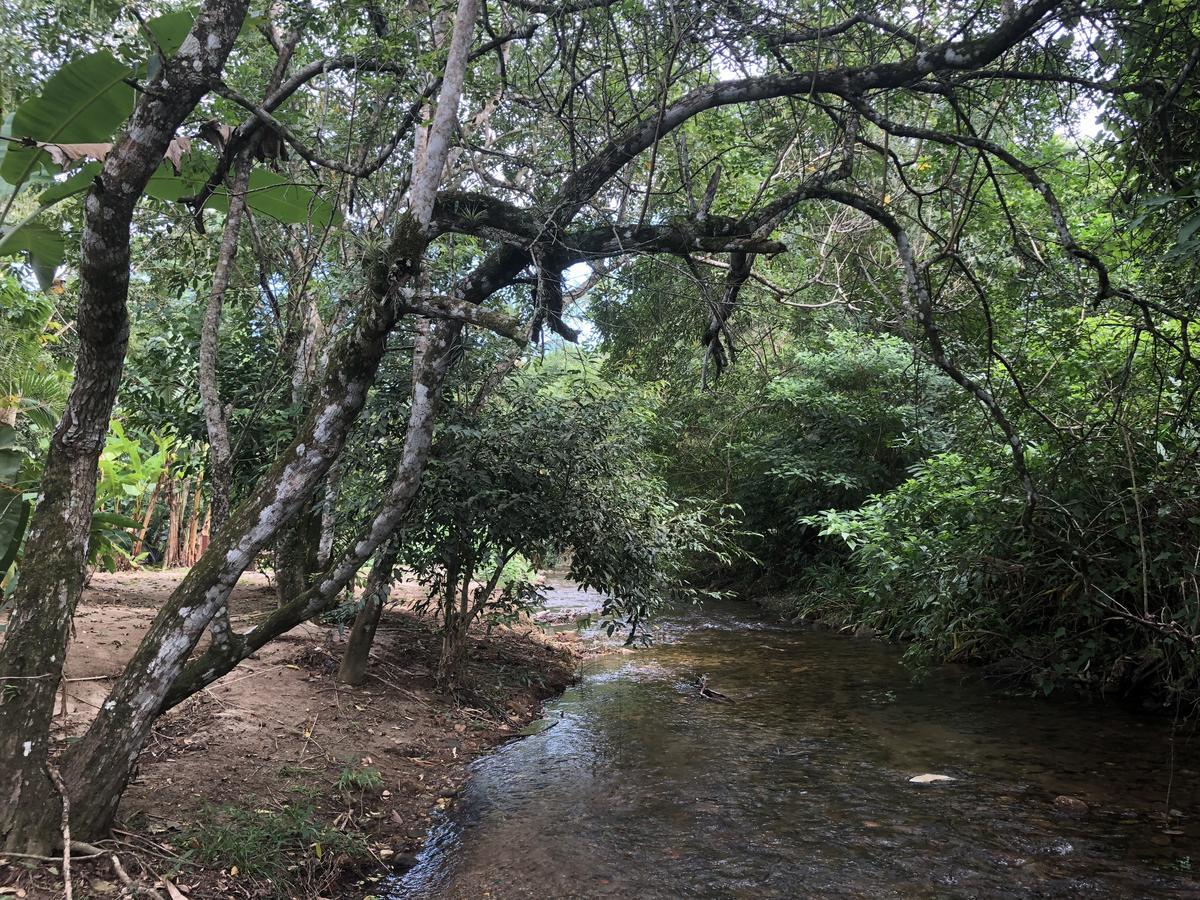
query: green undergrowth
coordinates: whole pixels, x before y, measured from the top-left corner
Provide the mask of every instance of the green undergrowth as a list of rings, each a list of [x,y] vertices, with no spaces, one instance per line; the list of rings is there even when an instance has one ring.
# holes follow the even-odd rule
[[[192,848],[194,860],[227,871],[233,879],[254,883],[255,896],[270,897],[304,896],[308,890],[336,879],[338,871],[346,862],[364,859],[368,856],[364,838],[335,829],[322,821],[321,814],[310,802],[298,802],[274,808],[252,808],[229,805],[205,807],[198,822],[185,831],[184,844]]]

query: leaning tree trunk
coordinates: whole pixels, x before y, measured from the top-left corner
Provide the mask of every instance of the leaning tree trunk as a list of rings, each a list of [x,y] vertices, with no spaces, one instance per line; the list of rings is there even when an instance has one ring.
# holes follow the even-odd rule
[[[361,607],[356,616],[350,633],[338,676],[339,680],[347,684],[358,685],[364,681],[370,653],[381,614],[390,594],[398,547],[394,541],[390,541],[378,554],[366,586]]]
[[[82,587],[96,483],[97,461],[105,440],[128,341],[127,299],[130,270],[130,232],[134,208],[177,130],[221,72],[245,16],[249,0],[207,0],[180,49],[143,91],[128,125],[116,141],[86,199],[79,268],[80,292],[76,329],[80,342],[71,394],[52,439],[41,482],[41,495],[26,544],[25,559],[0,659],[0,845],[14,851],[43,851],[55,839],[56,797],[45,772],[55,694],[61,675],[70,624]]]
[[[332,606],[340,593],[384,542],[394,535],[407,513],[418,490],[430,452],[444,378],[456,353],[455,345],[461,332],[460,326],[453,323],[444,327],[426,326],[418,340],[413,381],[413,401],[405,436],[403,454],[392,482],[371,523],[336,564],[332,566],[306,593],[286,606],[276,610],[251,631],[224,642],[216,641],[199,657],[191,661],[172,687],[162,706],[165,711],[215,681],[248,656],[275,638]]]
[[[277,605],[283,607],[303,594],[311,585],[311,579],[320,567],[321,514],[310,507],[283,530],[276,541],[275,554]],[[298,337],[292,353],[292,400],[294,408],[301,409],[306,405],[312,385],[324,376],[324,367],[329,361],[318,352],[323,337],[324,327],[315,296],[307,290],[301,298],[302,311]],[[295,268],[312,268],[311,260],[306,263],[302,252],[293,244],[291,254]]]
[[[316,567],[319,572],[325,570],[331,562],[337,521],[337,506],[340,495],[342,466],[339,460],[331,469],[326,478],[324,497],[320,517],[320,530],[317,553]]]
[[[386,340],[414,284],[433,233],[433,205],[457,116],[478,8],[477,0],[460,0],[432,131],[445,139],[433,144],[422,169],[414,173],[408,213],[401,217],[390,243],[372,267],[366,308],[339,346],[304,427],[258,488],[238,509],[164,605],[84,737],[66,752],[63,773],[71,800],[73,829],[84,839],[106,832],[152,724],[164,708],[203,632],[226,610],[229,596],[245,568],[307,502],[343,448],[347,433],[362,409],[386,347]],[[414,411],[426,419],[414,447],[405,446],[404,464],[413,466],[400,485],[415,492],[431,441],[432,415],[444,370],[433,366],[426,379],[414,385]],[[206,683],[241,660],[256,635],[233,635],[227,628],[215,631],[209,651],[215,658],[193,675],[193,683]],[[311,603],[321,604],[337,579],[345,585],[364,561],[355,555],[309,592],[315,596],[267,618],[268,631]],[[356,550],[371,555],[397,524],[386,518]]]

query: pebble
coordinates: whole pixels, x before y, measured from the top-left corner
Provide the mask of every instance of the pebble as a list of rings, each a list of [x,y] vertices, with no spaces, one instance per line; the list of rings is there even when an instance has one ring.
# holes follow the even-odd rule
[[[954,777],[940,774],[927,773],[915,776],[909,779],[909,782],[915,784],[928,784],[957,781]]]
[[[1074,818],[1083,818],[1089,815],[1090,809],[1087,803],[1080,799],[1065,795],[1060,795],[1055,797],[1053,802],[1054,806],[1059,813]]]

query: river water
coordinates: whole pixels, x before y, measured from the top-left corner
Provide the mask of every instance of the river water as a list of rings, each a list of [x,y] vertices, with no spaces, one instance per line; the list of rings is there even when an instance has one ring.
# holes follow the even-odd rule
[[[965,671],[940,671],[915,684],[894,649],[871,641],[794,629],[738,603],[674,611],[659,620],[653,646],[588,662],[581,682],[546,707],[547,730],[508,744],[475,764],[471,781],[456,806],[438,822],[415,868],[391,881],[386,897],[409,898],[1125,897],[1200,896],[1200,735],[1112,708],[1004,696]],[[1084,818],[1067,817],[1053,803],[1060,794],[1082,799],[1090,809]],[[692,682],[700,674],[732,703],[705,701]],[[951,776],[955,781],[921,785],[908,780],[926,772]]]

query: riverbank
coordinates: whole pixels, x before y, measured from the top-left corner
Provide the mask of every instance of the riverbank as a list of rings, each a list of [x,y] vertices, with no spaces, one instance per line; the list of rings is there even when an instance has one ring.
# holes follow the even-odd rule
[[[349,688],[335,679],[344,637],[336,627],[304,624],[268,646],[220,681],[159,720],[120,808],[114,840],[101,845],[116,854],[132,884],[171,899],[188,898],[362,896],[385,867],[404,869],[423,844],[432,811],[452,805],[466,777],[466,764],[516,734],[539,713],[541,700],[558,694],[575,678],[574,634],[544,636],[533,624],[473,634],[469,671],[472,691],[453,701],[437,692],[432,677],[439,643],[432,623],[403,608],[419,595],[416,584],[400,584],[380,625],[369,676],[363,687]],[[67,659],[64,699],[56,723],[56,737],[66,743],[85,729],[159,607],[186,571],[96,574],[82,598]],[[52,865],[26,866],[0,855],[0,894],[38,898],[62,897],[62,874]],[[274,593],[264,574],[248,573],[234,592],[230,605],[235,627],[244,629],[275,607]],[[107,856],[72,865],[75,897],[117,896],[124,880]]]
[[[1128,656],[1102,666],[1083,666],[1061,645],[1051,650],[1045,645],[1015,641],[1005,649],[996,644],[983,653],[970,642],[932,654],[928,643],[893,622],[886,622],[829,593],[776,586],[769,590],[742,592],[741,598],[781,622],[804,629],[869,639],[876,638],[899,648],[915,677],[936,666],[956,666],[987,683],[990,687],[1008,692],[1100,702],[1161,719],[1192,719],[1200,708],[1200,694],[1195,686],[1159,680],[1152,675],[1161,661],[1154,657]],[[1038,657],[1034,650],[1040,646],[1043,655]]]

